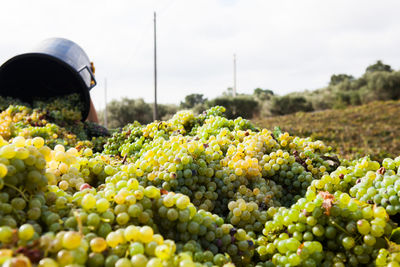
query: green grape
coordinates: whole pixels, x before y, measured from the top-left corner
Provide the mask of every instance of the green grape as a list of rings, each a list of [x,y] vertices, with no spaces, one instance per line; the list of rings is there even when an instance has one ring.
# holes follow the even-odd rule
[[[77,232],[70,231],[70,232],[65,233],[62,240],[63,247],[70,250],[77,248],[81,245],[81,235]]]
[[[138,254],[143,254],[144,252],[144,248],[143,244],[138,242],[133,242],[135,243],[131,243],[129,248],[129,252],[131,256]]]
[[[30,224],[23,224],[25,225],[21,225],[18,230],[18,237],[23,240],[29,240],[33,237],[35,232],[33,226]]]
[[[5,244],[11,241],[12,235],[13,233],[11,228],[7,226],[1,226],[0,229],[0,242],[5,243]]]
[[[75,99],[67,97],[69,104],[60,99],[51,104],[35,100],[33,109],[27,106],[6,106],[0,116],[0,242],[14,251],[20,246],[30,247],[33,243],[48,254],[31,262],[40,266],[72,265],[99,266],[232,266],[323,266],[368,265],[395,266],[400,255],[389,249],[388,241],[396,226],[393,220],[400,209],[398,194],[400,183],[396,170],[400,165],[400,160],[385,159],[382,165],[367,158],[351,161],[337,161],[330,148],[320,141],[292,136],[279,130],[258,129],[250,122],[242,118],[228,119],[222,115],[224,108],[214,107],[197,116],[190,111],[180,111],[169,120],[153,122],[143,125],[137,122],[127,125],[107,139],[87,139],[97,131],[93,125],[79,122],[79,109],[73,105]],[[31,261],[22,257],[11,253],[10,260]],[[95,145],[107,142],[104,148]]]

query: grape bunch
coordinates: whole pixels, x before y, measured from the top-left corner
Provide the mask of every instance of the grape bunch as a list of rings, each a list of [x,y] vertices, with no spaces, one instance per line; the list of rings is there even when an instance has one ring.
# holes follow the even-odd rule
[[[263,232],[264,236],[257,240],[257,251],[261,261],[269,260],[276,265],[283,265],[288,264],[292,266],[302,265],[307,266],[356,266],[369,263],[376,259],[380,249],[388,246],[386,239],[389,238],[395,226],[384,209],[352,198],[346,193],[337,192],[333,195],[325,191],[316,192],[310,187],[305,197],[298,200],[290,209],[286,208],[273,209],[269,210],[273,218],[266,222]]]
[[[375,265],[378,266],[386,266],[391,267],[400,266],[400,252],[398,247],[395,247],[393,252],[392,250],[391,252],[386,249],[383,248],[379,250],[379,253],[375,261]]]
[[[362,177],[358,178],[356,183],[349,191],[352,196],[364,201],[369,201],[385,208],[389,215],[394,215],[400,212],[400,202],[398,193],[400,189],[400,175],[398,175],[396,170],[400,165],[400,157],[394,160],[390,159],[384,159],[381,168],[379,163],[374,165],[371,170],[367,171]],[[366,169],[371,169],[367,166],[372,163],[368,161],[364,161],[364,166],[362,161],[357,167],[360,165]]]
[[[4,139],[9,140],[20,135],[26,138],[40,137],[44,138],[46,145],[54,148],[58,143],[67,147],[83,146],[91,148],[97,151],[102,151],[106,138],[109,134],[107,130],[97,124],[88,122],[81,122],[82,117],[81,112],[83,104],[78,93],[66,96],[47,99],[34,99],[32,104],[24,103],[16,99],[0,97],[0,134]]]
[[[151,267],[168,266],[190,267],[198,266],[319,266],[398,265],[397,235],[398,179],[399,159],[387,159],[381,164],[366,157],[355,161],[340,161],[323,142],[293,136],[278,129],[272,131],[257,128],[250,121],[239,118],[229,120],[223,116],[224,107],[215,107],[197,116],[190,111],[180,111],[168,121],[156,121],[146,125],[135,122],[126,126],[106,139],[102,128],[80,122],[76,107],[78,98],[71,96],[65,104],[59,99],[51,103],[37,101],[31,106],[17,102],[6,104],[11,99],[0,99],[0,134],[0,261],[1,266],[108,266],[126,267],[141,266]]]

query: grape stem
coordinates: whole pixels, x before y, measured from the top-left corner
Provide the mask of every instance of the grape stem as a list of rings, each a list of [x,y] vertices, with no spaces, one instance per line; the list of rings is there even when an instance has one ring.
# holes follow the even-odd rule
[[[334,221],[332,222],[333,226],[334,226],[343,232],[350,236],[352,235],[349,233],[342,227]]]
[[[79,232],[82,236],[83,232],[83,227],[81,217],[79,215],[77,211],[74,211],[73,213],[77,221],[78,225]]]
[[[355,239],[355,243],[359,243],[357,242],[363,237],[361,235],[359,236]]]
[[[20,193],[20,194],[26,202],[30,201],[28,199],[23,192],[24,191],[22,191],[18,188],[13,185],[6,183],[4,183],[4,185],[13,189]]]
[[[125,155],[122,161],[122,164],[126,164],[125,163],[127,159],[127,155]]]

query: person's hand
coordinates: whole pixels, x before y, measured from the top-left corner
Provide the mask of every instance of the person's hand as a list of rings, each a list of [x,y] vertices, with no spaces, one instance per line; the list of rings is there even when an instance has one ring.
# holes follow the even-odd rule
[[[99,122],[96,110],[93,104],[92,99],[90,99],[90,107],[88,116],[86,120],[89,121],[97,123],[99,123]]]

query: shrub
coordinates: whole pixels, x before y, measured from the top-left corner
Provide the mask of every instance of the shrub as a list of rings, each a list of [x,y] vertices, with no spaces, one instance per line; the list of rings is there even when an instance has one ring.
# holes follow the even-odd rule
[[[287,96],[277,97],[273,98],[272,102],[271,111],[273,114],[278,115],[283,115],[302,111],[306,112],[314,110],[313,109],[311,102],[307,101],[305,97],[299,96],[295,96],[285,95]]]
[[[240,95],[234,98],[229,96],[224,96],[216,98],[208,102],[209,107],[217,105],[222,106],[226,108],[225,116],[230,119],[235,118],[239,116],[245,118],[252,118],[254,114],[258,111],[259,104],[252,96],[244,95]]]

